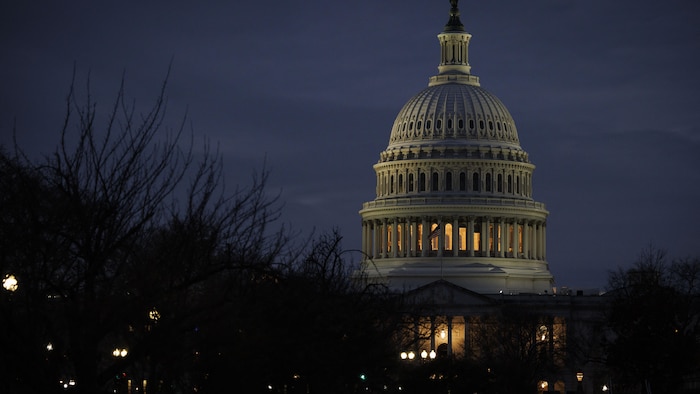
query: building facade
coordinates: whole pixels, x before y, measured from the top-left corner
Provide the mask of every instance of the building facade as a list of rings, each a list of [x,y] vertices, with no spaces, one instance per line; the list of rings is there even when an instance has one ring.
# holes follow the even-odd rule
[[[407,363],[429,361],[436,358],[479,359],[503,351],[503,341],[521,335],[519,354],[529,354],[544,364],[531,372],[537,375],[531,387],[543,392],[599,392],[607,379],[600,366],[587,363],[591,358],[599,357],[598,339],[601,334],[603,297],[556,293],[546,256],[546,233],[548,210],[533,197],[533,174],[535,167],[521,145],[515,121],[504,104],[493,94],[481,87],[479,78],[471,73],[468,51],[472,36],[464,29],[456,0],[450,0],[449,20],[439,35],[440,55],[437,75],[430,77],[427,87],[407,101],[395,119],[387,146],[374,166],[376,177],[376,199],[364,203],[360,213],[362,220],[362,273],[369,282],[385,284],[395,292],[405,294],[418,312],[410,315],[399,357]]]

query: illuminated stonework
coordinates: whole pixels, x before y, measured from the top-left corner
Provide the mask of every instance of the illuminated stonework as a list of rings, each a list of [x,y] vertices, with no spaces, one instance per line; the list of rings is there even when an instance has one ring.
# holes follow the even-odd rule
[[[364,204],[361,211],[363,264],[369,280],[386,283],[395,290],[408,290],[442,279],[479,293],[542,293],[551,290],[553,280],[546,259],[546,221],[548,213],[544,205],[532,199],[532,175],[535,168],[520,144],[515,122],[505,106],[497,97],[480,87],[479,78],[471,74],[468,59],[468,46],[471,38],[462,25],[457,7],[453,1],[449,20],[443,32],[438,35],[441,51],[437,75],[430,78],[428,87],[409,100],[396,117],[388,144],[374,168],[377,177],[376,198]]]

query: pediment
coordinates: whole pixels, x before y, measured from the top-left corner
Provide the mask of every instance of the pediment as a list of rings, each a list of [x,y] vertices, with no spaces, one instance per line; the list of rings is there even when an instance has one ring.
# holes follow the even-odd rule
[[[427,284],[411,291],[406,294],[409,300],[421,305],[444,306],[469,305],[471,306],[492,305],[494,300],[488,297],[457,285],[448,281],[442,279]]]

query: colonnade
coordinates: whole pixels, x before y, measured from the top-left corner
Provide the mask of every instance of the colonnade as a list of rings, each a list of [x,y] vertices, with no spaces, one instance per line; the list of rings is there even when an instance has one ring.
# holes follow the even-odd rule
[[[364,220],[362,234],[362,250],[367,258],[376,259],[387,258],[424,257],[434,256],[441,257],[483,257],[516,258],[538,260],[546,260],[546,222],[542,220],[524,219],[507,217],[471,216],[436,217],[423,216],[421,217],[400,217]]]
[[[499,321],[477,316],[463,315],[444,315],[438,316],[421,317],[414,322],[414,341],[417,353],[423,350],[435,350],[441,357],[459,354],[468,357],[474,356],[480,351],[478,343],[481,335],[495,334],[492,330],[508,328],[498,326]],[[532,327],[534,331],[530,333],[538,343],[543,343],[549,355],[553,355],[565,345],[566,339],[566,326],[565,319],[559,316],[540,316],[540,324]]]

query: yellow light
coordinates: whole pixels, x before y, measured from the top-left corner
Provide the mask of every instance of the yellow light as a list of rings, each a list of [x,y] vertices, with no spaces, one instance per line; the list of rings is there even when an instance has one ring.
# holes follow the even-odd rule
[[[436,354],[435,350],[431,350],[429,355],[430,359],[434,359],[436,358]]]
[[[402,360],[406,360],[408,358],[408,354],[406,352],[402,352],[401,351],[400,356]]]
[[[415,353],[412,351],[411,350],[408,354],[408,356],[409,360],[413,360],[415,357]]]
[[[3,280],[2,283],[3,283],[3,287],[8,291],[13,292],[17,290],[18,288],[18,282],[15,276],[11,274],[7,274]]]
[[[152,320],[157,322],[160,318],[161,317],[159,312],[154,308],[153,309],[149,311],[149,318]]]
[[[578,372],[577,374],[576,372],[576,377],[578,382],[582,382],[584,376],[583,372]]]
[[[441,330],[440,335],[440,336],[443,340],[446,336],[446,332],[443,328],[443,330]]]
[[[428,352],[425,350],[424,349],[421,353],[421,357],[422,359],[426,359],[428,356]]]

